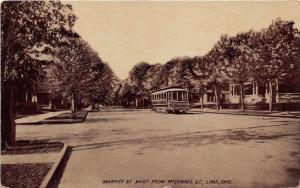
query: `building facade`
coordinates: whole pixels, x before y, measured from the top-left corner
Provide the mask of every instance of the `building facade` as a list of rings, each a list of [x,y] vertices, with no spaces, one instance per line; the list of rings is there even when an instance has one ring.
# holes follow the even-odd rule
[[[277,81],[274,87],[274,91],[275,95],[273,99],[273,103],[280,104],[289,103],[300,104],[300,85],[298,82],[282,83]],[[271,101],[269,95],[270,95],[269,88],[267,84],[260,84],[256,82],[249,82],[244,84],[244,92],[245,96],[244,101],[246,105],[267,104]],[[240,104],[241,100],[240,91],[240,85],[235,83],[229,83],[227,87],[228,89],[224,91],[224,89],[220,95],[220,100],[222,104]],[[208,89],[205,93],[203,98],[203,102],[205,105],[216,104],[216,99],[215,94],[213,90]]]

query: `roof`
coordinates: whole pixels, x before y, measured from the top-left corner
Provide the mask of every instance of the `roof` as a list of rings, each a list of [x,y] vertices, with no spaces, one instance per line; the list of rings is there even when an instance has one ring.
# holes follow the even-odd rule
[[[178,87],[168,87],[170,88],[166,88],[153,91],[152,94],[163,93],[163,92],[174,91],[187,91],[189,90]]]

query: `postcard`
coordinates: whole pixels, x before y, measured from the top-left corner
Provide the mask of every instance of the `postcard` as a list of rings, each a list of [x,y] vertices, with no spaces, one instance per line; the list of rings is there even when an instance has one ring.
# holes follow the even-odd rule
[[[1,187],[120,188],[255,188],[295,188],[300,187],[300,1],[65,1],[52,1],[2,1],[1,6]]]

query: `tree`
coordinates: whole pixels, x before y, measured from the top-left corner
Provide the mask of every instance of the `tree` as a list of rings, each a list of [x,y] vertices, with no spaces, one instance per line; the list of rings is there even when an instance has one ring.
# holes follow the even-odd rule
[[[297,39],[296,35],[300,32],[294,28],[294,22],[290,21],[284,21],[280,19],[277,19],[266,29],[262,31],[260,37],[260,41],[257,46],[259,50],[259,56],[261,59],[261,63],[258,67],[262,70],[258,76],[260,80],[261,79],[267,80],[268,85],[269,89],[269,110],[272,111],[273,109],[273,101],[277,91],[273,89],[277,82],[295,74],[295,71],[299,65],[299,56],[297,43]]]
[[[194,88],[195,86],[193,82],[194,82],[194,79],[191,73],[191,70],[193,66],[194,60],[194,59],[190,57],[185,56],[183,57],[179,57],[171,59],[170,62],[174,62],[171,70],[169,76],[169,82],[171,79],[171,84],[175,86],[183,87],[190,90]]]
[[[226,74],[226,67],[227,61],[225,61],[223,49],[222,45],[226,42],[222,42],[226,40],[227,36],[223,36],[218,43],[214,45],[214,47],[203,57],[206,64],[208,73],[207,84],[211,87],[212,87],[214,91],[216,104],[216,108],[219,109],[220,107],[220,96],[222,92],[222,89],[227,86],[228,80],[228,78]]]
[[[128,83],[132,88],[131,89],[133,93],[135,100],[135,106],[138,107],[138,99],[141,98],[142,98],[144,104],[144,98],[148,96],[147,93],[147,91],[143,84],[143,82],[147,73],[147,72],[150,68],[152,66],[145,62],[140,62],[132,68],[133,69],[129,72]]]
[[[255,62],[255,59],[253,58],[254,52],[250,47],[252,36],[255,36],[253,32],[254,31],[250,31],[246,33],[240,33],[234,37],[228,38],[223,40],[223,49],[225,65],[227,69],[226,74],[231,82],[239,84],[240,88],[240,98],[241,110],[245,112],[245,101],[244,103],[245,98],[244,85],[247,82],[251,81],[251,66],[252,62]]]
[[[97,67],[101,67],[103,63],[101,61],[88,44],[79,37],[74,38],[69,38],[65,44],[66,45],[59,48],[57,48],[55,56],[54,63],[50,65],[49,78],[51,87],[57,90],[58,93],[62,93],[65,97],[70,97],[72,102],[71,107],[74,117],[76,117],[76,113],[79,108],[79,104],[81,99],[86,96],[90,96],[89,93],[90,92],[95,80],[100,72],[99,72]]]
[[[125,79],[123,82],[119,92],[120,94],[120,102],[122,106],[126,106],[127,107],[131,105],[131,104],[135,99],[136,94],[133,87],[128,81],[128,79]]]
[[[142,83],[148,70],[148,69],[152,66],[145,62],[141,62],[137,64],[136,64],[129,73],[129,77],[128,77],[133,86],[139,87],[142,86]]]
[[[154,90],[159,88],[159,84],[158,84],[160,80],[161,76],[161,72],[163,65],[162,65],[158,63],[157,64],[151,65],[151,66],[148,70],[145,76],[144,75],[143,83],[142,83],[144,88],[148,91]]]
[[[176,66],[177,65],[176,60],[172,59],[170,60],[161,66],[160,73],[158,77],[156,85],[157,85],[157,88],[162,88],[175,85],[176,83],[176,71],[179,71],[179,69],[175,70]]]
[[[82,87],[84,87],[85,88],[84,93],[82,97],[86,99],[91,105],[93,110],[94,106],[94,103],[96,103],[100,102],[100,94],[99,90],[101,89],[101,82],[103,75],[105,72],[105,68],[106,64],[104,63],[96,52],[92,50],[92,48],[88,46],[87,51],[87,56],[86,56],[84,61],[88,62],[87,63],[85,69],[86,69],[90,70],[85,74],[89,74],[82,79],[85,79],[85,82],[81,83]],[[83,66],[83,62],[81,62],[82,64]]]
[[[191,85],[193,85],[195,89],[198,93],[200,99],[201,105],[201,109],[205,108],[204,107],[204,95],[206,91],[207,88],[209,75],[208,76],[209,71],[207,69],[207,61],[202,57],[197,56],[192,59],[192,62],[188,69]]]
[[[111,104],[114,102],[115,98],[115,92],[119,92],[116,90],[120,89],[116,86],[119,84],[119,80],[115,75],[111,69],[106,63],[102,63],[101,67],[99,63],[98,69],[94,70],[95,74],[93,81],[88,93],[90,100],[92,104],[92,108],[94,103]]]
[[[31,76],[33,72],[39,73],[39,70],[42,65],[38,58],[43,54],[49,54],[53,48],[59,45],[60,39],[64,37],[64,32],[68,30],[74,23],[75,17],[72,13],[72,8],[69,4],[64,5],[58,1],[6,1],[1,3],[1,65],[2,107],[2,127],[1,125],[2,148],[15,143],[15,129],[14,104],[13,95],[16,84],[19,80],[28,81],[35,79]]]

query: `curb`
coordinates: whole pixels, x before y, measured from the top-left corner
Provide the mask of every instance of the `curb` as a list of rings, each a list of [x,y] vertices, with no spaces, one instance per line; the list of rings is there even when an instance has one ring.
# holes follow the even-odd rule
[[[57,171],[58,167],[61,163],[62,162],[64,157],[65,157],[67,152],[66,152],[68,147],[65,143],[64,146],[60,153],[58,158],[54,164],[52,166],[50,170],[45,177],[42,182],[40,186],[38,187],[41,188],[47,188],[47,187],[54,176],[54,175]]]
[[[201,111],[194,111],[197,113],[206,113],[221,114],[239,115],[255,116],[266,117],[273,117],[286,118],[290,118],[299,119],[300,117],[300,116],[292,116],[276,115],[260,114],[253,114],[241,113],[237,113],[221,112],[217,112]]]

